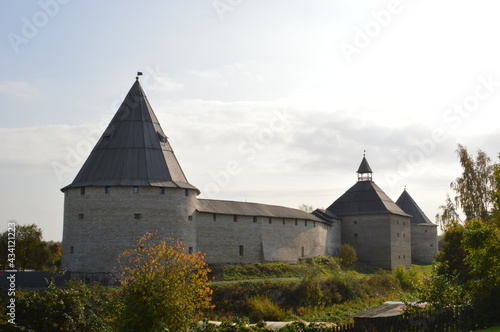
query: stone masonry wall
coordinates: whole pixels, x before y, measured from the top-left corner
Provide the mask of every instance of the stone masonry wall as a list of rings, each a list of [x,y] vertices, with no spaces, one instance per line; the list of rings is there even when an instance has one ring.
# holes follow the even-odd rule
[[[65,194],[62,266],[77,275],[115,272],[117,256],[132,245],[136,239],[147,232],[153,232],[157,230],[162,234],[180,239],[186,242],[186,246],[196,250],[196,235],[194,222],[188,217],[194,214],[196,199],[196,192],[192,190],[165,188],[163,195],[159,187],[139,187],[138,193],[133,193],[133,187],[109,187],[109,193],[105,193],[105,187],[86,187],[83,195],[80,188],[68,188]]]
[[[275,261],[290,262],[296,261],[301,257],[324,255],[327,253],[327,247],[334,248],[333,244],[328,245],[330,226],[320,222],[308,220],[245,216],[224,215],[198,212],[196,216],[197,229],[198,249],[207,254],[206,258],[208,263],[251,263]]]
[[[433,262],[436,255],[438,251],[438,242],[437,225],[419,224],[411,224],[411,233],[412,241],[411,245],[412,249],[412,258],[414,262],[418,263],[429,264]]]
[[[411,263],[411,245],[410,222],[409,217],[386,214],[381,214],[377,215],[344,216],[341,224],[342,243],[347,243],[353,246],[356,250],[359,261],[383,268],[391,269],[399,265],[403,265],[408,268]]]

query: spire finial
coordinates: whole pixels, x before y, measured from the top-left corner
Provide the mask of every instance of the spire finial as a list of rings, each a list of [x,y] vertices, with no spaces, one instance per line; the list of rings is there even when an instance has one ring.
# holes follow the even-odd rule
[[[364,150],[363,154],[363,158],[364,156],[365,158],[366,150]]]
[[[406,185],[404,185],[404,191],[406,191]]]
[[[136,80],[137,80],[140,78],[138,77],[143,75],[143,73],[141,72],[137,72]]]

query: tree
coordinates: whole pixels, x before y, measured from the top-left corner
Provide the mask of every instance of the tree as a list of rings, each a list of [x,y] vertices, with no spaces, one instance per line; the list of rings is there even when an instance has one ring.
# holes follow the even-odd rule
[[[456,192],[455,200],[455,204],[462,209],[467,219],[480,218],[487,221],[489,214],[495,202],[496,183],[495,178],[495,166],[491,163],[491,159],[482,151],[478,149],[476,159],[469,155],[466,147],[458,144],[457,152],[463,169],[462,176],[457,178],[454,182],[451,183],[451,188]]]
[[[61,255],[61,242],[53,242],[55,241],[45,242],[42,240],[43,234],[41,229],[35,224],[29,225],[16,225],[14,238],[11,233],[10,243],[15,246],[9,247],[9,231],[6,231],[0,235],[0,265],[2,269],[7,269],[9,253],[8,249],[12,247],[15,254],[15,269],[22,270],[28,269],[41,270],[52,270],[60,267]]]
[[[198,321],[202,310],[212,308],[210,303],[212,291],[208,286],[208,269],[202,253],[187,253],[183,242],[170,237],[163,237],[157,233],[147,233],[138,239],[132,247],[121,254],[119,258],[119,267],[122,286],[119,291],[121,306],[117,324],[121,331],[186,331],[190,323]]]
[[[298,206],[298,209],[302,210],[308,213],[312,213],[314,210],[313,206],[312,205],[308,205],[308,204],[303,203]]]
[[[443,213],[437,216],[445,230],[444,237],[444,246],[437,256],[435,270],[428,285],[421,294],[421,299],[436,304],[441,307],[465,304],[471,304],[474,308],[476,319],[484,323],[498,322],[498,314],[500,310],[500,164],[493,164],[488,156],[479,149],[476,159],[469,155],[466,148],[459,144],[457,151],[463,171],[461,176],[450,184],[456,195],[452,201],[448,196],[445,205],[441,206]],[[460,208],[465,215],[465,220],[461,221],[457,216]]]
[[[344,267],[349,267],[353,265],[357,260],[357,254],[355,249],[353,246],[343,243],[340,247],[340,255],[339,259],[341,263]]]

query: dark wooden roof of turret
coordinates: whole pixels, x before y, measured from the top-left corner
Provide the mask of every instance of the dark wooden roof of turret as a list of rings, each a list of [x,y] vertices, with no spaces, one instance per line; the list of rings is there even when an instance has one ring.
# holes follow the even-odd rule
[[[195,189],[199,192],[195,187],[189,184],[159,123],[137,78],[120,107],[72,183],[64,188],[91,186],[151,186]]]
[[[345,216],[358,215],[383,214],[395,214],[405,216],[410,216],[397,205],[372,181],[359,181],[348,190],[326,209],[341,217]]]
[[[364,155],[361,163],[357,171],[358,174],[367,173],[373,173],[370,166],[369,165]]]
[[[431,222],[428,218],[409,194],[405,189],[396,202],[396,203],[400,208],[411,216],[410,220],[412,224],[423,224],[436,225]]]

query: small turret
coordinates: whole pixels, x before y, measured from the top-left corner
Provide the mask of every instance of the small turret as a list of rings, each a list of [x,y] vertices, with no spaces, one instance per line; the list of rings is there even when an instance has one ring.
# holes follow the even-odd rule
[[[364,152],[362,161],[357,171],[358,177],[358,181],[372,181],[372,173],[373,173],[367,161]]]

